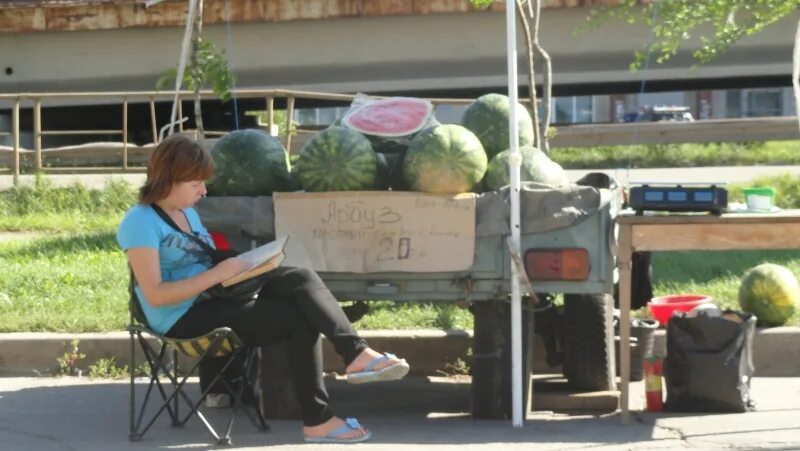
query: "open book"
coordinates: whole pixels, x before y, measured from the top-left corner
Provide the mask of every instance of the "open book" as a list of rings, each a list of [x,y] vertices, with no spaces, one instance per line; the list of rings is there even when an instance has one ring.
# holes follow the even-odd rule
[[[237,257],[247,263],[248,269],[237,275],[222,282],[223,287],[230,286],[256,276],[273,270],[278,267],[285,257],[284,248],[289,236],[284,236],[273,241],[238,255]]]

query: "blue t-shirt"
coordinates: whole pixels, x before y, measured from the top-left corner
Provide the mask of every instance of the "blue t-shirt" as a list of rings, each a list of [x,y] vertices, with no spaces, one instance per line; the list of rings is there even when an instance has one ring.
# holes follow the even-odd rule
[[[158,250],[162,282],[176,281],[192,277],[212,267],[211,260],[199,245],[170,226],[148,205],[137,204],[126,213],[117,231],[117,242],[124,252],[132,248],[150,248]],[[150,327],[156,332],[164,334],[181,318],[192,305],[197,296],[190,297],[176,304],[155,307],[151,306],[137,284],[135,291]],[[183,211],[193,233],[213,246],[213,241],[201,222],[199,216],[194,209],[188,208]]]

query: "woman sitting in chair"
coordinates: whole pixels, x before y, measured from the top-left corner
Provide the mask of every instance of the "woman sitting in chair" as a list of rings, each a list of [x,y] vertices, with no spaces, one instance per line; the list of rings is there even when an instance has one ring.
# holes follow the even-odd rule
[[[163,335],[176,338],[190,338],[202,335],[217,327],[229,327],[249,346],[271,345],[286,340],[291,342],[291,370],[303,417],[303,433],[306,441],[344,443],[366,441],[371,433],[354,419],[344,420],[334,415],[329,406],[329,397],[324,386],[321,354],[313,352],[321,334],[326,335],[345,362],[348,382],[355,383],[401,379],[410,369],[405,361],[387,353],[381,354],[372,349],[354,330],[337,301],[314,271],[300,268],[281,267],[270,274],[257,297],[246,301],[210,300],[196,301],[202,292],[244,271],[247,265],[238,258],[229,258],[215,265],[197,243],[171,227],[154,209],[154,205],[160,207],[184,233],[196,235],[213,246],[213,241],[192,206],[206,195],[205,180],[213,173],[213,162],[208,152],[195,142],[180,135],[173,135],[160,143],[152,153],[147,170],[147,179],[139,194],[139,202],[127,212],[118,229],[117,238],[120,247],[125,251],[136,280],[135,290],[150,327]]]

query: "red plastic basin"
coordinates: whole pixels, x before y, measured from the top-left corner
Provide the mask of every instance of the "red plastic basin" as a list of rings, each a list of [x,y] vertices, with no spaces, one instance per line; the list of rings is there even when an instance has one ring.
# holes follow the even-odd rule
[[[711,302],[711,297],[705,295],[689,294],[680,294],[678,295],[670,295],[655,297],[647,304],[649,310],[651,314],[661,325],[665,327],[674,312],[686,312],[691,310],[698,305],[705,303]]]

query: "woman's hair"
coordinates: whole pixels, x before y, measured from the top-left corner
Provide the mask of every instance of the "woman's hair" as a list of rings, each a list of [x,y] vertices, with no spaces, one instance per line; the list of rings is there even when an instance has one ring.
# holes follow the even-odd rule
[[[199,180],[205,180],[210,177],[214,169],[213,161],[209,153],[196,142],[184,136],[175,134],[165,139],[154,149],[149,159],[147,170],[147,178],[145,184],[140,188],[139,197],[139,202],[143,204],[152,204],[167,197],[175,183]]]

